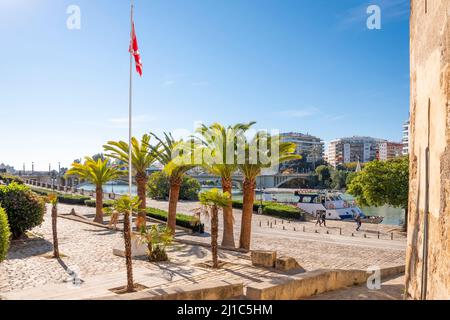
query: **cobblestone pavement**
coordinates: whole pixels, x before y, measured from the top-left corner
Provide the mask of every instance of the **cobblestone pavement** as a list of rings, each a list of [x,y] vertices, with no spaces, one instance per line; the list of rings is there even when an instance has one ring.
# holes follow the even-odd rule
[[[364,269],[370,266],[388,267],[405,264],[406,239],[404,233],[393,231],[399,229],[395,226],[387,225],[364,224],[359,233],[354,230],[354,224],[349,222],[335,221],[327,221],[327,228],[315,226],[315,222],[296,222],[254,214],[252,228],[252,250],[274,250],[281,254],[292,256],[307,270],[322,268]],[[239,240],[241,211],[234,209],[234,216],[235,225],[234,232],[236,244]],[[197,202],[179,202],[179,212],[189,213],[193,209],[199,206]],[[209,243],[208,235],[183,235],[178,238]],[[167,202],[151,200],[147,205],[167,210]],[[390,236],[378,240],[378,230],[382,233],[394,232],[394,240],[390,240]],[[205,223],[207,233],[209,229],[209,221],[203,217],[201,221]],[[220,223],[220,230],[222,230],[222,219],[219,219]],[[304,226],[306,232],[302,231]],[[354,232],[354,237],[350,236]],[[367,238],[363,237],[365,233]]]
[[[69,276],[67,269],[78,269],[82,278],[87,277],[125,271],[125,259],[112,255],[112,247],[123,247],[122,233],[62,218],[58,218],[58,230],[60,251],[63,255],[62,260],[51,259],[52,245],[50,210],[49,210],[41,227],[33,228],[30,239],[13,242],[7,259],[0,264],[0,296],[4,293],[58,283],[63,283]],[[255,217],[253,239],[253,249],[277,250],[280,254],[287,254],[296,258],[305,269],[310,270],[321,268],[364,268],[370,265],[390,266],[404,263],[404,249],[394,248],[381,249],[364,243],[368,241],[384,241],[376,239],[360,239],[322,234],[306,233],[301,236],[300,232],[288,231],[281,228],[258,230],[258,220],[268,217]],[[249,255],[230,251],[220,251],[220,259],[227,262],[223,269],[215,271],[198,266],[199,263],[210,259],[210,251],[206,247],[177,244],[169,249],[170,263],[165,267],[166,271],[183,269],[184,278],[173,281],[169,278],[163,286],[186,284],[218,279],[240,279],[245,283],[272,279],[286,276],[269,270],[251,267]],[[59,214],[68,213],[73,208],[81,215],[94,216],[95,208],[59,204]],[[134,266],[148,269],[156,273],[160,272],[162,277],[166,277],[160,266],[148,262],[144,259],[134,259]],[[210,239],[208,235],[198,236],[186,234],[178,237],[209,243]],[[235,220],[240,221],[240,212],[235,212]],[[236,222],[235,236],[237,240],[239,226]],[[355,244],[350,241],[362,241],[362,244]],[[188,203],[191,208],[198,205],[194,203]],[[158,204],[163,208],[166,204],[162,202]],[[184,210],[184,202],[180,207]]]
[[[60,260],[50,258],[52,253],[52,236],[50,210],[48,210],[43,225],[32,230],[28,239],[13,242],[6,260],[0,264],[0,295],[13,291],[24,290],[52,284],[64,283],[70,277],[69,270],[76,270],[82,279],[98,275],[102,275],[126,271],[125,260],[112,254],[112,249],[117,246],[123,248],[123,240],[121,231],[115,231],[63,218],[58,218],[58,235],[60,252],[62,256]],[[181,283],[187,284],[216,279],[243,279],[247,281],[261,281],[286,276],[271,271],[252,267],[248,256],[235,252],[219,251],[219,259],[227,262],[223,269],[215,271],[197,265],[211,259],[209,248],[180,244],[175,244],[168,249],[170,263],[156,264],[150,263],[143,258],[134,259],[133,264],[135,268],[141,267],[152,271],[151,274],[165,280],[164,286]],[[73,207],[61,204],[58,208],[60,213],[67,213]],[[93,208],[75,207],[77,212],[94,213]],[[177,279],[173,282],[169,274],[178,274]]]

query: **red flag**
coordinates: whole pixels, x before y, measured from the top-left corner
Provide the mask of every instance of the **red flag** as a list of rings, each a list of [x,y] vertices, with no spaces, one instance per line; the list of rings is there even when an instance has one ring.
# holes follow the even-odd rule
[[[137,38],[136,36],[134,23],[133,22],[132,27],[131,38],[129,52],[134,56],[135,60],[136,70],[139,75],[142,76],[143,71],[143,67],[139,51]]]

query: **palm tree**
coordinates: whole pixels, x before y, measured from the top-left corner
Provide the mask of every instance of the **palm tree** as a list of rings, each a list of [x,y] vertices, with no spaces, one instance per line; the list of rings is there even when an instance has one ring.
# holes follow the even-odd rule
[[[53,257],[59,259],[60,257],[58,241],[57,228],[57,209],[58,197],[56,193],[51,193],[48,197],[49,201],[52,206],[52,215],[51,213],[52,220],[52,224],[53,244]]]
[[[132,259],[131,230],[130,219],[132,214],[139,211],[140,202],[139,197],[130,198],[127,194],[126,196],[123,196],[114,202],[113,207],[109,210],[112,212],[116,212],[120,214],[123,214],[124,226],[123,232],[125,249],[125,255],[127,274],[127,281],[126,292],[133,292],[134,290],[133,272],[132,265]]]
[[[138,217],[136,224],[138,230],[146,226],[146,189],[148,178],[147,170],[155,161],[155,154],[152,152],[150,144],[150,135],[144,134],[140,142],[133,136],[131,143],[132,145],[132,165],[136,180],[137,188],[137,192],[140,202]],[[106,156],[117,160],[128,166],[129,160],[129,144],[123,141],[110,141],[102,147],[107,152]]]
[[[66,176],[74,175],[79,177],[92,183],[96,186],[96,214],[94,222],[103,223],[103,185],[110,181],[114,180],[120,177],[123,173],[120,171],[118,166],[112,166],[107,159],[102,160],[100,158],[96,161],[90,157],[86,157],[84,163],[73,163],[71,168],[66,172]]]
[[[255,195],[256,179],[261,173],[263,169],[269,169],[282,162],[300,159],[301,156],[294,154],[296,147],[295,143],[280,142],[279,136],[271,136],[265,132],[258,132],[250,143],[246,142],[244,147],[245,153],[245,162],[239,165],[239,168],[244,177],[243,190],[243,204],[241,226],[240,241],[239,248],[250,250],[251,234],[251,227]]]
[[[243,138],[245,132],[253,126],[256,122],[251,122],[247,124],[237,124],[226,128],[219,123],[215,123],[208,127],[203,125],[196,130],[200,135],[199,140],[206,150],[204,151],[209,157],[204,157],[203,166],[210,174],[221,177],[222,192],[232,194],[232,176],[238,169],[238,152],[237,148],[239,139]],[[223,211],[223,223],[224,227],[223,231],[222,246],[235,247],[233,222],[233,211],[231,201],[228,206]]]
[[[164,172],[168,175],[170,188],[169,197],[169,202],[167,226],[173,234],[175,234],[177,206],[179,198],[180,190],[184,175],[190,170],[197,166],[193,161],[192,157],[188,156],[191,161],[183,161],[183,150],[185,157],[191,148],[195,147],[194,141],[184,142],[181,140],[176,141],[170,133],[164,133],[164,137],[163,139],[152,133],[152,134],[159,143],[155,146],[150,146],[157,159],[164,167]]]
[[[225,210],[231,203],[231,197],[230,193],[225,192],[225,194],[217,189],[212,189],[212,190],[201,192],[199,196],[200,202],[204,207],[205,209],[210,209],[211,227],[211,247],[213,264],[213,268],[219,268],[218,257],[218,215],[219,209]],[[206,210],[204,210],[205,214],[208,214]]]

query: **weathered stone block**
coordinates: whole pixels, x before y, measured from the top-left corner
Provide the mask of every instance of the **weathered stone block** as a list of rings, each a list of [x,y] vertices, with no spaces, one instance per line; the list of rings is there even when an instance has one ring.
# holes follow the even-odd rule
[[[253,265],[256,266],[268,267],[269,268],[275,267],[276,259],[277,255],[276,251],[260,251],[256,250],[251,252],[251,260]]]
[[[305,272],[305,269],[301,266],[298,263],[294,258],[285,256],[284,257],[280,257],[276,259],[275,268],[280,271],[286,272],[287,271],[291,271],[295,270],[301,272]]]

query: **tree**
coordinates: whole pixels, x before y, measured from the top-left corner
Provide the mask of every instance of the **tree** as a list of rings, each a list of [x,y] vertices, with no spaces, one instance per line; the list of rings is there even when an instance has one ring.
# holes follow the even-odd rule
[[[331,174],[331,187],[334,189],[344,189],[346,186],[346,181],[348,174],[348,172],[347,171],[339,170],[333,170]]]
[[[318,177],[318,180],[320,184],[324,187],[328,187],[329,185],[331,176],[330,167],[323,165],[321,165],[317,167],[315,171]]]
[[[73,163],[71,168],[66,172],[66,176],[74,175],[93,183],[96,187],[96,214],[94,222],[103,223],[103,185],[120,177],[123,173],[118,166],[111,165],[107,159],[103,160],[99,159],[96,161],[90,157],[86,157],[84,163]]]
[[[164,172],[154,172],[149,178],[147,185],[147,193],[148,197],[158,200],[166,200],[169,198],[170,188],[169,176]],[[180,190],[179,199],[182,200],[194,201],[198,200],[198,194],[201,190],[201,186],[197,179],[185,175],[182,180]]]
[[[137,230],[140,230],[141,228],[146,226],[146,190],[148,179],[147,169],[156,161],[156,155],[153,151],[150,145],[150,135],[144,134],[139,142],[134,136],[131,141],[132,148],[132,161],[133,175],[135,176],[137,188],[137,193],[140,200],[140,204],[138,216],[136,223]],[[110,141],[102,147],[107,152],[106,156],[117,160],[129,167],[129,143],[122,141]]]
[[[407,226],[408,209],[409,177],[409,160],[407,156],[386,161],[373,161],[366,164],[363,170],[354,177],[348,187],[348,192],[357,198],[358,204],[366,206],[376,206],[389,205],[395,207],[403,208],[405,211],[404,229],[406,230]]]
[[[131,233],[130,219],[133,213],[138,213],[140,209],[140,202],[139,197],[130,198],[127,194],[126,196],[123,196],[114,202],[112,207],[110,210],[118,213],[123,214],[124,226],[123,232],[125,249],[125,254],[127,273],[127,281],[126,292],[133,292],[134,290],[133,272],[132,265]]]
[[[196,167],[191,151],[194,146],[193,141],[184,142],[181,140],[176,141],[170,133],[164,133],[164,138],[160,138],[152,133],[152,134],[159,143],[155,146],[151,147],[157,159],[164,167],[164,171],[169,177],[170,192],[169,193],[169,204],[167,224],[173,234],[175,233],[176,223],[177,204],[178,204],[181,186],[184,175],[190,170]],[[187,156],[188,161],[185,160]]]
[[[243,205],[241,225],[240,242],[239,247],[249,251],[251,239],[251,226],[255,196],[256,178],[261,174],[262,170],[271,168],[280,163],[297,159],[302,156],[295,154],[296,146],[294,143],[280,142],[280,136],[271,136],[265,132],[258,132],[250,142],[245,142],[244,151],[245,149],[245,161],[239,165],[239,171],[244,175],[243,190]],[[277,150],[273,154],[272,150]]]
[[[232,176],[238,169],[238,140],[244,139],[244,135],[256,122],[251,122],[247,124],[240,123],[226,128],[219,123],[215,123],[208,127],[203,125],[196,130],[200,136],[199,141],[203,148],[202,152],[203,156],[202,167],[211,174],[221,178],[222,192],[232,194]],[[235,247],[233,221],[233,211],[231,202],[228,207],[224,208],[223,213],[223,229],[222,246]]]
[[[60,258],[58,241],[57,224],[57,209],[58,197],[56,193],[53,193],[49,194],[48,199],[49,201],[52,206],[52,215],[51,213],[52,220],[52,224],[53,244],[53,257],[58,259]]]
[[[231,203],[231,197],[230,193],[224,193],[215,188],[208,191],[202,192],[199,194],[200,202],[205,210],[203,210],[205,214],[208,214],[207,208],[210,210],[211,226],[211,247],[213,264],[213,268],[219,268],[218,257],[218,217],[219,209],[223,210],[228,207]]]

